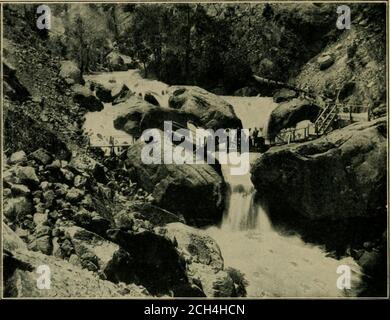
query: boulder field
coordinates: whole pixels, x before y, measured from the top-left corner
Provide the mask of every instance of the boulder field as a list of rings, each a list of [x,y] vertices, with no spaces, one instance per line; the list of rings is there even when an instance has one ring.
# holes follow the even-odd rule
[[[234,269],[225,269],[218,245],[204,232],[183,224],[183,218],[150,202],[154,198],[129,178],[132,172],[121,169],[125,163],[119,163],[117,169],[110,171],[102,164],[83,153],[74,152],[68,161],[60,159],[54,154],[40,147],[33,152],[17,151],[4,158],[4,240],[5,258],[4,290],[6,297],[90,297],[199,296],[231,296],[246,295]],[[214,183],[222,183],[221,178],[209,168],[197,171],[192,170],[186,175],[167,169],[165,179],[160,175],[162,200],[171,199],[170,177],[182,184],[187,196],[199,192],[204,185],[210,184],[209,192]],[[51,290],[37,290],[36,285],[36,272],[41,264],[48,265],[51,273]],[[193,198],[188,198],[186,209],[193,207]],[[153,176],[148,181],[155,184],[157,177]],[[200,210],[200,222],[206,212]],[[209,204],[217,199],[207,199]],[[216,189],[214,195],[221,196]],[[177,192],[177,196],[183,197],[182,193]],[[156,190],[155,197],[160,195]]]

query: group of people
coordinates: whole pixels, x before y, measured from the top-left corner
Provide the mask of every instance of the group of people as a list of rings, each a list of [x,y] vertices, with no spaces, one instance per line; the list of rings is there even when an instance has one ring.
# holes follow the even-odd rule
[[[265,139],[263,136],[263,130],[260,126],[260,128],[255,127],[252,131],[252,128],[249,128],[249,149],[257,148],[265,144]]]
[[[255,127],[256,128],[249,128],[249,136],[245,136],[245,138],[248,142],[249,146],[249,150],[259,149],[263,149],[265,146],[265,138],[263,132],[263,128],[259,128]],[[238,150],[240,150],[241,144],[241,142],[244,137],[240,134],[238,134],[240,129],[237,129],[237,135],[238,133],[237,139],[237,146]],[[228,138],[227,145],[228,143],[228,150],[229,148],[230,142]],[[235,141],[234,138],[233,141]]]

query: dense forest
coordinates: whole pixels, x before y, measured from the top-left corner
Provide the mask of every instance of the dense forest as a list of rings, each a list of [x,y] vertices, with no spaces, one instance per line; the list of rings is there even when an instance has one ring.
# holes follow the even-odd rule
[[[49,33],[43,32],[42,36],[48,36],[47,48],[54,53],[78,62],[80,68],[83,72],[100,71],[104,70],[107,55],[113,52],[119,52],[131,58],[133,64],[142,68],[146,77],[154,77],[170,84],[195,84],[218,93],[230,93],[247,85],[253,73],[276,80],[285,81],[296,75],[302,65],[322,50],[328,43],[338,38],[343,31],[334,27],[337,16],[335,5],[311,4],[296,4],[287,6],[279,4],[179,4],[169,5],[105,4],[73,5],[56,4],[50,6],[52,13],[52,28]],[[33,6],[24,7],[27,20],[34,24],[36,17]],[[380,9],[369,19],[382,19]],[[353,13],[360,13],[359,5],[353,5]]]

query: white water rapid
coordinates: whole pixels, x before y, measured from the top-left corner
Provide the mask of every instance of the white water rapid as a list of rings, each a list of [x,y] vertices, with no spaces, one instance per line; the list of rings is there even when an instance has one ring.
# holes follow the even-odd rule
[[[250,178],[250,173],[242,176],[231,176],[228,165],[223,165],[222,169],[224,177],[231,190],[229,197],[228,207],[220,227],[211,227],[205,230],[219,243],[226,267],[230,266],[238,269],[243,273],[248,282],[247,293],[248,297],[332,297],[351,295],[337,288],[336,283],[339,276],[336,269],[341,265],[349,265],[352,270],[353,286],[359,277],[359,268],[352,258],[338,260],[328,256],[324,249],[319,246],[307,244],[297,235],[284,235],[277,232],[273,227],[264,208],[255,203],[255,191]],[[265,133],[268,118],[272,110],[276,107],[271,98],[257,97],[238,97],[222,96],[226,101],[232,104],[237,115],[242,121],[244,128],[262,127]],[[108,142],[109,136],[115,136],[126,141],[131,141],[131,136],[114,128],[113,123],[118,114],[126,113],[127,109],[125,103],[113,106],[107,102],[101,112],[91,112],[87,114],[84,129],[92,138]],[[148,91],[153,92],[163,107],[167,107],[168,96],[161,93],[169,87],[161,82],[143,79],[137,70],[130,70],[125,72],[115,72],[89,76],[85,78],[102,83],[113,81],[126,84],[132,91],[143,94]],[[250,154],[250,158],[253,162],[260,154]]]
[[[336,297],[354,294],[336,288],[336,283],[339,276],[336,269],[341,265],[347,265],[351,267],[352,273],[352,286],[358,282],[360,270],[357,264],[350,258],[338,260],[328,256],[322,247],[305,243],[298,235],[284,235],[277,232],[273,227],[266,211],[261,205],[255,203],[255,190],[250,178],[250,173],[242,176],[230,176],[228,165],[223,165],[222,170],[225,180],[229,186],[230,191],[227,209],[220,227],[211,227],[206,230],[219,243],[226,266],[234,267],[244,273],[248,283],[247,291],[248,297]],[[275,106],[271,98],[251,97],[222,97],[232,104],[237,115],[241,119],[244,128],[263,127],[265,133],[268,118]],[[261,155],[251,153],[250,158],[252,163]]]

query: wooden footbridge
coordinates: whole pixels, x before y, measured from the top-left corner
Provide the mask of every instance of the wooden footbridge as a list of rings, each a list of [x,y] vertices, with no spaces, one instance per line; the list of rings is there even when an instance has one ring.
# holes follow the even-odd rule
[[[251,143],[249,147],[251,152],[263,152],[267,140],[269,146],[287,144],[295,142],[302,142],[314,139],[326,134],[335,129],[340,128],[340,122],[351,123],[361,121],[366,121],[370,120],[370,116],[369,107],[336,102],[327,101],[323,104],[321,112],[313,124],[307,120],[307,125],[296,128],[290,128],[282,129],[275,137],[258,137],[256,140],[251,137],[247,137]],[[108,141],[100,137],[98,143],[92,143],[91,139],[88,140],[88,148],[99,148],[105,150],[106,153],[115,154],[119,154],[135,143],[136,139],[129,135],[114,135],[109,137]],[[188,124],[182,124],[172,120],[172,127],[173,131],[180,129],[184,129],[189,130],[195,137],[195,132],[196,126],[190,126]],[[277,85],[282,85],[282,83],[277,83]]]
[[[294,142],[302,142],[317,138],[330,132],[331,131],[340,127],[340,121],[347,123],[351,123],[361,121],[369,121],[370,119],[369,107],[365,107],[360,105],[356,105],[327,102],[314,123],[308,123],[308,125],[304,127],[284,129],[280,131],[274,139],[273,143],[278,145],[283,144],[288,144]]]
[[[338,122],[339,120],[350,123],[370,120],[369,108],[358,105],[350,105],[339,103],[328,103],[324,107],[314,123],[309,123],[305,127],[283,129],[273,138],[265,137],[260,137],[262,146],[256,143],[250,145],[250,152],[257,152],[264,147],[266,138],[268,138],[270,145],[281,145],[296,142],[302,142],[314,139],[326,134],[339,127]],[[92,143],[90,138],[88,142],[88,148],[99,148],[105,150],[106,153],[115,154],[119,154],[135,143],[136,139],[128,135],[114,135],[109,137],[108,142],[102,139],[97,143]],[[181,129],[189,130],[195,136],[195,130],[172,120],[172,129],[176,130]]]
[[[260,84],[276,88],[284,88],[291,89],[309,99],[315,101],[321,101],[322,111],[317,118],[314,123],[309,123],[306,127],[282,129],[274,138],[267,137],[270,141],[270,145],[275,145],[286,144],[294,142],[303,142],[326,134],[340,126],[340,122],[351,123],[361,121],[369,121],[371,117],[370,114],[370,108],[366,106],[339,102],[339,98],[340,90],[335,101],[333,101],[327,97],[320,95],[315,96],[306,90],[286,83],[265,78],[253,74],[253,79]]]
[[[102,149],[111,154],[117,154],[125,150],[136,142],[136,138],[130,135],[111,135],[106,139],[98,137],[98,142],[94,143],[90,137],[88,137],[88,142],[87,147],[90,149],[98,148],[96,149]],[[194,129],[189,128],[184,125],[179,123],[175,121],[172,121],[172,127],[174,130],[183,129],[189,130],[194,136],[195,134]]]

